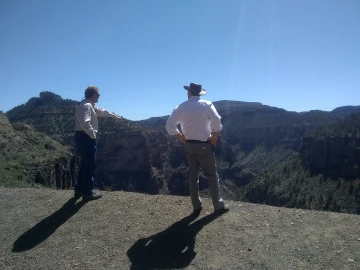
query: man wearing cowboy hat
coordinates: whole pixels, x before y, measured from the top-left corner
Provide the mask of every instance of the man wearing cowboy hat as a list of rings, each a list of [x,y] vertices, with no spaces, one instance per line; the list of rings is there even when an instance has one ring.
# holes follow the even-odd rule
[[[102,195],[94,191],[94,180],[93,178],[96,166],[96,143],[98,128],[98,122],[97,117],[111,117],[118,121],[121,117],[113,113],[101,108],[95,106],[100,96],[100,92],[99,88],[93,85],[91,85],[86,88],[84,95],[85,99],[80,102],[75,111],[75,122],[76,126],[75,137],[75,143],[81,156],[81,161],[77,181],[75,188],[74,197],[77,199],[82,196],[84,200],[92,200],[99,199]]]
[[[189,169],[189,188],[194,212],[200,212],[202,209],[202,203],[199,195],[198,184],[199,166],[201,166],[207,178],[215,213],[224,213],[229,211],[229,206],[225,204],[220,195],[219,180],[217,172],[214,150],[218,137],[219,132],[222,130],[221,118],[213,104],[209,101],[201,100],[200,96],[205,95],[206,91],[200,84],[190,83],[190,86],[184,86],[188,94],[188,100],[184,102],[175,108],[166,123],[166,129],[169,135],[176,135],[181,142],[185,144],[185,149],[188,161]],[[177,129],[177,124],[181,124],[182,133]]]

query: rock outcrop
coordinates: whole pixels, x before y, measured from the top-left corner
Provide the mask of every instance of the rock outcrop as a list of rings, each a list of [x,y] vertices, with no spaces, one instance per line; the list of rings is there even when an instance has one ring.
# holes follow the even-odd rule
[[[50,101],[50,102],[55,100],[57,101],[61,101],[63,100],[62,97],[51,92],[47,91],[42,91],[44,92],[40,92],[39,96],[41,100]]]
[[[13,128],[10,123],[6,115],[7,114],[4,114],[1,110],[0,112],[0,132],[11,131],[13,131]]]

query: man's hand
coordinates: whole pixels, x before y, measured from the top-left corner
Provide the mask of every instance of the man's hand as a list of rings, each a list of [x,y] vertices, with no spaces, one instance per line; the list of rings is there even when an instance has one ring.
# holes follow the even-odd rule
[[[184,135],[182,134],[177,134],[177,138],[183,143],[187,142],[186,141],[186,139]]]
[[[216,145],[218,138],[219,132],[212,132],[210,138],[209,136],[208,140],[213,146],[217,146]]]
[[[113,119],[118,120],[122,119],[122,117],[115,114],[113,114],[112,117]]]

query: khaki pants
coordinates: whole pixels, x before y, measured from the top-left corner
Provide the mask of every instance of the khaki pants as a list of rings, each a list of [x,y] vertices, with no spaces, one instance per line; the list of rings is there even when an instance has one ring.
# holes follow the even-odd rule
[[[224,207],[224,203],[220,195],[219,179],[216,166],[215,155],[213,150],[213,146],[209,143],[195,143],[185,142],[185,149],[187,156],[189,167],[189,186],[192,203],[194,209],[198,209],[203,206],[199,195],[198,183],[199,167],[202,167],[206,177],[208,181],[209,188],[215,211]]]

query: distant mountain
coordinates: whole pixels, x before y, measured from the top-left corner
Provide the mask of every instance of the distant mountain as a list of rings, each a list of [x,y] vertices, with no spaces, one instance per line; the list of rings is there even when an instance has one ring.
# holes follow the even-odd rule
[[[220,101],[214,102],[214,104],[218,110],[221,109],[229,109],[235,107],[237,108],[241,106],[248,107],[259,107],[264,106],[260,103],[254,102],[231,101],[226,100],[227,101]],[[151,117],[152,118],[136,121],[136,122],[144,126],[163,131],[165,131],[165,125],[169,115],[165,115],[167,116]]]
[[[165,131],[165,125],[169,115],[165,116],[155,117],[152,117],[148,119],[136,121],[135,122],[143,126],[162,131]]]
[[[298,125],[321,124],[324,119],[325,121],[324,125],[332,123],[338,119],[344,118],[354,113],[360,112],[360,106],[345,106],[336,108],[330,112],[318,110],[313,110],[299,113],[288,111],[274,107],[269,106],[256,102],[232,101],[224,100],[222,101],[217,101],[213,102],[220,115],[225,119],[234,115],[243,114],[247,117],[250,116],[251,122],[246,121],[242,121],[241,124],[245,124],[245,126],[252,125],[267,125],[265,126],[274,125],[288,125],[294,124]],[[164,131],[166,122],[169,116],[152,117],[148,119],[140,120],[136,122],[142,125],[155,129]],[[263,113],[263,116],[257,116],[257,118],[261,118],[261,120],[256,119],[254,113],[258,114],[259,112]],[[268,117],[265,119],[262,117]]]
[[[360,106],[343,106],[341,107],[336,108],[330,112],[332,113],[332,114],[338,117],[344,118],[350,115],[351,114],[360,112]]]
[[[304,113],[289,112],[285,110],[255,102],[227,101],[218,101],[213,103],[222,117],[222,121],[224,128],[221,135],[224,140],[231,145],[237,145],[246,153],[253,151],[259,145],[263,143],[270,148],[281,145],[296,150],[300,150],[301,140],[304,135],[320,130],[330,124],[336,123],[340,118],[331,113],[322,111],[312,111]],[[165,131],[165,126],[168,116],[161,116],[139,121],[136,122],[147,127]]]

